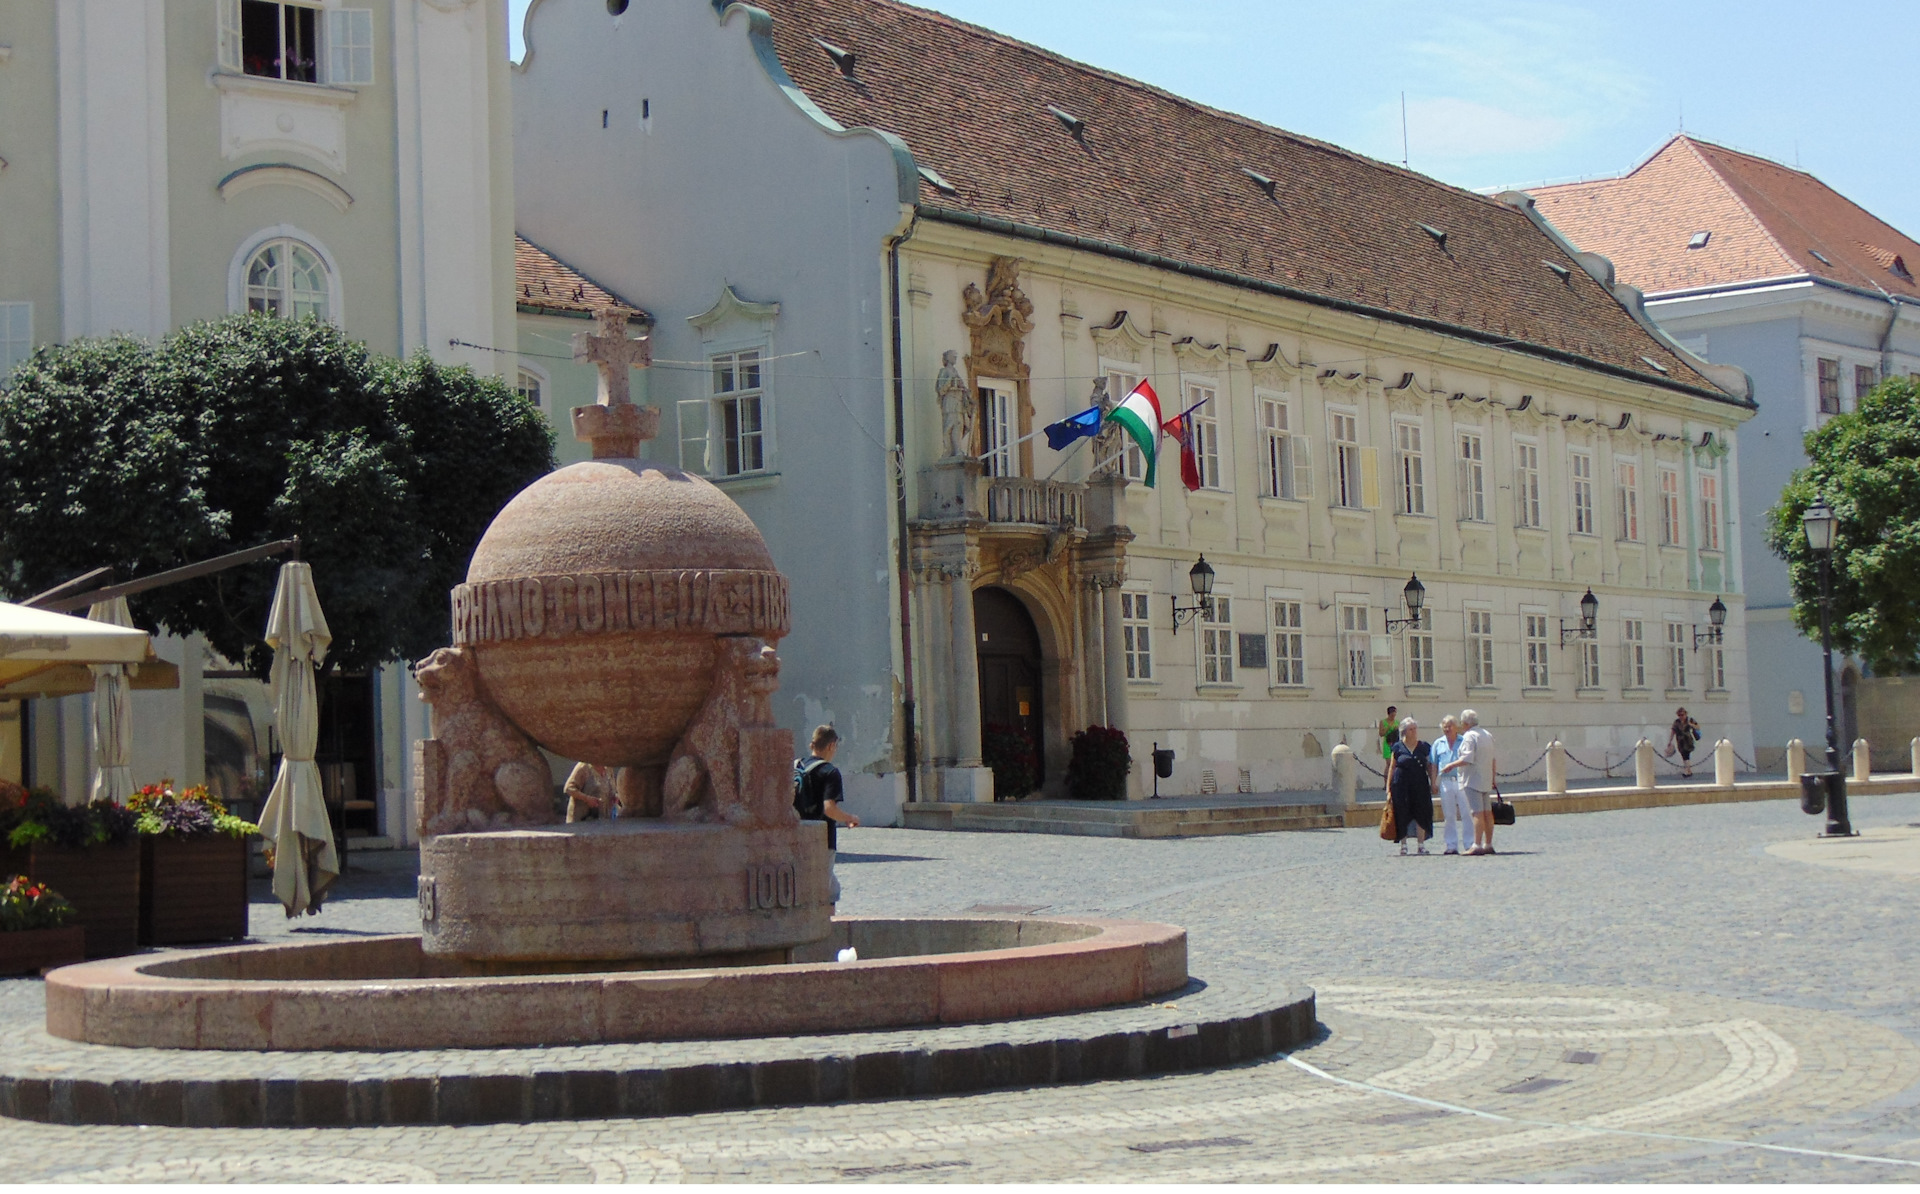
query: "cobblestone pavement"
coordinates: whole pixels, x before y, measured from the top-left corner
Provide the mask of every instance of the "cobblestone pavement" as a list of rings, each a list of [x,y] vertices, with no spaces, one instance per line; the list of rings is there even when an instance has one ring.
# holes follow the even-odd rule
[[[840,866],[848,914],[926,914],[988,904],[1141,917],[1187,925],[1196,977],[1282,976],[1318,987],[1326,1038],[1290,1057],[1204,1074],[941,1099],[726,1113],[670,1119],[458,1128],[253,1131],[62,1127],[0,1120],[0,1162],[11,1180],[139,1181],[778,1180],[899,1181],[1132,1180],[1920,1180],[1920,947],[1911,879],[1803,863],[1766,849],[1819,828],[1789,801],[1530,818],[1500,832],[1493,858],[1402,857],[1364,829],[1163,841],[858,829],[843,836]],[[323,916],[290,924],[272,906],[255,906],[261,936],[402,929],[412,907],[405,873],[359,873]],[[1857,800],[1855,825],[1889,830],[1920,821],[1920,795]],[[35,983],[0,983],[0,1001],[37,999]]]

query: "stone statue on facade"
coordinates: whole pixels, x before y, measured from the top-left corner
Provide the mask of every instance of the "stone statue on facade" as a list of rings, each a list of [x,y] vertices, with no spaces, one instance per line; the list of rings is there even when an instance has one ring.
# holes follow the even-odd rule
[[[1118,400],[1109,393],[1109,378],[1103,375],[1094,379],[1089,401],[1091,405],[1098,406],[1102,413],[1101,429],[1094,437],[1091,450],[1094,462],[1090,475],[1093,479],[1106,479],[1121,476],[1123,472],[1124,430],[1111,416]]]
[[[973,455],[976,414],[976,401],[965,379],[957,369],[958,353],[948,349],[942,356],[942,365],[934,384],[942,416],[947,458],[963,458]]]

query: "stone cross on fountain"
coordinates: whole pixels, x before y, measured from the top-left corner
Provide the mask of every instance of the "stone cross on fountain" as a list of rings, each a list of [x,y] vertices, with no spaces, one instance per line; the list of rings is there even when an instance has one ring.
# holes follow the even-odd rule
[[[660,415],[657,407],[636,407],[630,398],[629,369],[649,367],[651,359],[649,339],[630,340],[626,335],[628,313],[611,305],[595,311],[596,332],[575,334],[572,341],[574,360],[594,363],[600,374],[598,403],[574,408],[571,413],[576,438],[592,445],[594,459],[629,459],[638,457],[639,444],[658,435]]]

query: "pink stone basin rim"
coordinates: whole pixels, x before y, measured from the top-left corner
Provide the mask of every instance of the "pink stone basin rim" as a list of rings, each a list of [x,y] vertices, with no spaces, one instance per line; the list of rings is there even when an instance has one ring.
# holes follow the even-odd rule
[[[478,973],[474,964],[425,955],[418,936],[401,935],[285,945],[259,945],[111,959],[56,969],[46,980],[47,1031],[65,1039],[118,1046],[222,1050],[421,1050],[822,1034],[924,1025],[970,1023],[1079,1011],[1133,1002],[1182,988],[1188,983],[1186,931],[1159,923],[1079,918],[979,917],[910,919],[836,918],[828,938],[793,951],[797,961],[781,965],[506,975]],[[859,951],[860,962],[828,961],[849,944]]]

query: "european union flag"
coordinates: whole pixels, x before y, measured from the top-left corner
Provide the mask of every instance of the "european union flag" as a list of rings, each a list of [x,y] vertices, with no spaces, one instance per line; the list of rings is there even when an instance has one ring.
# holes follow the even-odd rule
[[[1102,421],[1101,409],[1095,406],[1044,428],[1050,448],[1060,451],[1077,439],[1097,435]]]

